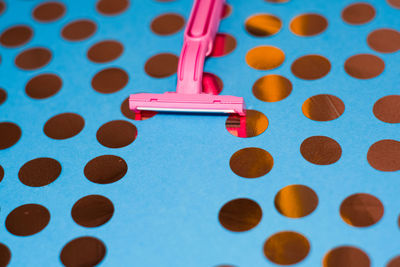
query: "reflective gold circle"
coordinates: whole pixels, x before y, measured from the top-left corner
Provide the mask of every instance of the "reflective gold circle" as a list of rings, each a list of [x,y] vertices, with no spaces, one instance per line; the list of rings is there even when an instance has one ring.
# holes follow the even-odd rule
[[[282,76],[273,74],[271,75],[267,75],[260,78],[255,82],[252,89],[254,96],[258,99],[262,101],[269,102],[276,102],[284,99],[289,96],[292,90],[292,83],[286,78]]]
[[[324,136],[313,136],[308,138],[303,141],[300,147],[300,151],[302,155],[305,159],[311,163],[318,165],[328,165],[332,164],[336,162],[340,159],[342,152],[341,146],[334,139]]]
[[[296,17],[291,21],[290,26],[290,30],[295,34],[301,36],[313,36],[321,33],[326,29],[328,25],[328,21],[322,16],[318,14],[309,13],[307,14],[303,14]]]
[[[370,261],[368,256],[365,252],[358,248],[350,246],[340,246],[342,247],[337,247],[331,250],[324,256],[323,261],[323,267],[343,267],[347,266],[356,267],[370,267]]]
[[[314,80],[319,79],[327,75],[331,69],[331,65],[328,59],[322,56],[318,55],[307,55],[299,58],[295,60],[292,64],[291,69],[293,74],[297,77],[301,79],[308,80]]]
[[[283,62],[285,58],[284,52],[280,49],[276,47],[272,46],[260,46],[253,48],[247,52],[246,57],[246,61],[249,66],[255,69],[262,70],[270,70],[279,67]]]
[[[233,114],[228,117],[225,123],[226,128],[228,132],[235,136],[244,138],[249,137],[253,137],[261,134],[267,129],[268,125],[268,120],[266,116],[262,113],[258,111],[254,110],[246,110],[246,116],[240,116],[236,114]]]
[[[373,112],[376,117],[380,120],[384,122],[391,123],[400,123],[400,95],[391,95],[380,98],[374,105],[373,108]]]
[[[367,155],[367,159],[370,165],[374,168],[381,171],[396,171],[400,170],[400,142],[395,140],[387,139],[378,141],[371,146],[368,151]]]
[[[343,113],[345,109],[345,104],[337,97],[332,95],[324,94],[316,95],[309,98],[303,103],[302,110],[304,115],[308,118],[312,120],[319,121],[330,121],[339,118]]]
[[[269,172],[270,172],[273,166],[273,158],[270,153],[260,148],[253,147],[249,147],[240,150],[234,153],[230,160],[230,167],[234,173],[242,177],[247,178],[257,178],[267,174]]]
[[[282,24],[281,20],[277,17],[273,15],[267,14],[258,14],[250,17],[246,20],[245,25],[246,30],[252,35],[259,37],[264,37],[273,35],[277,33],[281,29],[282,25]]]
[[[378,29],[370,33],[367,38],[367,42],[370,47],[374,50],[378,52],[385,53],[392,53],[397,52],[400,48],[400,32],[396,30],[392,29],[384,28],[382,29]]]
[[[235,37],[229,34],[223,33],[217,33],[214,39],[213,48],[209,56],[212,57],[221,57],[230,54],[236,47],[237,43]]]
[[[372,20],[375,16],[376,11],[375,10],[373,6],[367,3],[353,3],[344,8],[342,12],[342,19],[347,23],[354,25],[359,25],[364,24]]]
[[[351,76],[355,78],[362,79],[370,79],[375,77],[379,75],[384,71],[385,65],[384,61],[378,57],[374,55],[370,54],[358,54],[353,56],[352,56],[347,59],[344,65],[345,71]]]

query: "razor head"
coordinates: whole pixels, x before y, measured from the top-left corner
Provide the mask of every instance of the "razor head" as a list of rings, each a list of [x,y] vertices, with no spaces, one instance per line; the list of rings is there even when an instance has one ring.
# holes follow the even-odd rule
[[[163,111],[168,112],[190,112],[223,113],[236,113],[242,116],[245,116],[245,110],[244,99],[241,97],[219,95],[201,94],[183,94],[171,92],[166,92],[168,93],[160,94],[142,93],[130,95],[129,104],[130,109],[136,112],[140,112],[142,110]]]

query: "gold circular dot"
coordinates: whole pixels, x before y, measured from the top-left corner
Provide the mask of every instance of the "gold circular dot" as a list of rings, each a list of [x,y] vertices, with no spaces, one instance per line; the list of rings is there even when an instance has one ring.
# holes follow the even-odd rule
[[[246,30],[252,35],[259,37],[264,37],[273,35],[279,32],[282,26],[282,24],[281,20],[277,17],[273,15],[267,14],[258,14],[252,16],[246,20],[245,25]]]
[[[282,76],[273,74],[271,75],[267,75],[260,78],[255,82],[252,89],[254,96],[258,99],[262,101],[269,102],[276,102],[284,99],[289,96],[292,90],[292,83],[286,78]]]
[[[342,152],[341,146],[334,139],[324,136],[313,136],[308,138],[303,141],[300,147],[300,151],[302,155],[305,159],[311,163],[318,165],[328,165],[332,164],[336,162],[340,159]]]
[[[367,155],[367,159],[370,165],[374,168],[381,171],[396,171],[400,170],[400,142],[395,140],[385,139],[387,140],[381,140],[373,144],[369,149]]]
[[[165,36],[166,35],[170,35],[174,34],[178,32],[183,28],[185,21],[183,17],[181,15],[172,13],[166,13],[168,14],[163,14],[157,17],[152,21],[150,26],[152,31],[156,34]]]
[[[255,69],[260,70],[269,70],[274,69],[280,66],[283,62],[285,58],[284,52],[280,49],[276,47],[272,46],[261,46],[250,49],[247,53],[246,56],[246,61],[249,66]]]
[[[391,95],[383,97],[376,102],[373,107],[373,112],[376,117],[380,120],[384,122],[391,123],[400,123],[400,95]]]
[[[392,53],[397,52],[400,48],[400,32],[397,31],[392,29],[379,29],[370,33],[367,38],[367,42],[370,47],[374,50],[378,52],[385,53]]]
[[[258,111],[254,110],[246,110],[246,116],[240,116],[236,114],[233,114],[228,117],[225,123],[226,128],[228,132],[235,136],[244,138],[257,136],[263,133],[267,129],[268,125],[268,120],[266,116],[262,113]]]
[[[360,249],[355,247],[349,246],[340,246],[342,247],[337,247],[331,250],[324,256],[323,261],[323,267],[343,267],[345,266],[370,267],[370,261],[368,255]]]
[[[367,23],[372,20],[375,16],[375,10],[373,6],[367,3],[353,3],[344,8],[341,15],[342,15],[342,19],[347,23],[354,25],[359,25]]]
[[[370,79],[378,76],[384,71],[385,65],[384,61],[378,57],[374,55],[370,54],[359,54],[352,56],[347,59],[344,65],[345,71],[351,76],[355,78],[362,79]]]
[[[308,118],[312,120],[319,121],[330,121],[338,118],[344,113],[345,107],[344,103],[337,97],[332,95],[324,94],[316,95],[309,98],[303,103],[302,108],[303,114]]]
[[[294,61],[291,67],[292,73],[297,77],[301,79],[308,80],[314,80],[319,79],[327,75],[331,69],[331,65],[328,59],[322,56],[318,55],[307,55],[299,58]]]
[[[326,29],[328,25],[328,21],[322,16],[318,14],[309,13],[307,14],[303,14],[296,17],[291,21],[290,26],[290,30],[295,34],[301,36],[314,36],[321,33]]]
[[[234,173],[241,177],[248,178],[257,178],[265,175],[270,172],[273,166],[273,158],[270,153],[260,148],[253,147],[249,147],[240,150],[234,153],[230,160],[230,167]]]
[[[236,47],[237,43],[235,38],[232,35],[224,33],[217,33],[214,39],[213,47],[212,51],[209,56],[212,57],[219,57],[227,55],[233,51]]]

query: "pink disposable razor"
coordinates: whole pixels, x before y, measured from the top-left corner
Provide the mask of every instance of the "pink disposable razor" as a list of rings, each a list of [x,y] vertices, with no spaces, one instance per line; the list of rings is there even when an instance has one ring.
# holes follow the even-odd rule
[[[195,0],[188,23],[185,30],[184,37],[184,42],[179,61],[177,73],[177,85],[176,92],[168,92],[161,94],[142,93],[130,95],[129,102],[130,109],[136,112],[143,110],[172,111],[201,112],[232,113],[236,113],[243,116],[245,115],[245,107],[243,97],[213,95],[202,92],[202,81],[204,60],[212,51],[214,38],[216,34],[219,24],[223,7],[225,0]]]

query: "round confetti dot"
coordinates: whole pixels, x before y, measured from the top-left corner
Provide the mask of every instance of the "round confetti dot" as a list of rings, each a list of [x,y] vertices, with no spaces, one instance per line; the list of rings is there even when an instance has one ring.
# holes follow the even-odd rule
[[[349,57],[344,64],[345,71],[351,76],[355,78],[362,79],[370,79],[375,77],[381,74],[385,68],[385,64],[383,60],[378,57],[371,54],[360,54]]]
[[[342,152],[340,145],[335,140],[325,136],[313,136],[308,138],[303,141],[300,147],[300,151],[303,157],[308,161],[314,164],[319,165],[327,165],[332,164],[336,162],[340,159]]]
[[[381,140],[373,144],[368,150],[367,159],[370,165],[374,168],[381,171],[396,171],[400,170],[400,142],[395,140],[385,139],[387,140]]]
[[[126,86],[128,82],[129,78],[128,74],[122,69],[113,67],[114,68],[107,68],[102,70],[95,74],[93,78],[91,83],[94,90],[100,93],[107,94],[114,93],[120,90]]]
[[[129,0],[99,0],[97,3],[96,7],[98,12],[104,15],[106,15],[110,16],[117,15],[125,11],[129,6]]]
[[[4,176],[4,170],[2,166],[0,164],[0,182],[1,182]]]
[[[383,97],[376,102],[373,107],[373,112],[376,117],[380,120],[384,122],[391,123],[400,123],[400,95],[391,95]]]
[[[1,105],[6,101],[7,97],[7,93],[4,89],[0,88],[0,105]]]
[[[33,31],[29,26],[23,25],[17,25],[6,29],[0,36],[0,44],[6,47],[17,47],[25,44],[29,42],[31,39],[33,35]]]
[[[145,72],[150,76],[156,78],[164,78],[172,75],[176,73],[177,71],[178,63],[179,59],[176,55],[168,53],[162,53],[151,57],[152,58],[148,59],[145,65]]]
[[[314,14],[311,13],[307,14],[303,14],[296,17],[290,22],[290,30],[295,34],[301,36],[313,36],[317,35],[321,33],[326,29],[328,25],[328,21],[322,16],[318,14]]]
[[[150,26],[152,31],[156,34],[164,36],[167,35],[171,35],[176,33],[180,31],[183,27],[185,23],[184,19],[181,15],[172,13],[166,13],[168,14],[164,14],[157,17],[152,21]]]
[[[102,225],[109,221],[113,215],[114,211],[114,207],[112,202],[107,198],[103,196],[99,195],[88,195],[78,200],[73,206],[71,211],[71,215],[74,221],[78,224],[85,227],[97,227]]]
[[[6,219],[5,225],[8,231],[13,234],[19,236],[27,236],[35,234],[39,232],[45,228],[48,224],[50,220],[50,214],[48,210],[44,207],[38,204],[26,204],[16,208],[10,213],[8,215]]]
[[[2,1],[0,1],[0,15],[4,12],[6,8],[6,4]]]
[[[297,77],[301,79],[308,80],[314,80],[319,79],[327,75],[331,69],[331,65],[328,59],[322,56],[318,55],[305,55],[295,60],[292,64],[291,69],[293,74]]]
[[[344,21],[349,24],[355,25],[359,25],[367,23],[371,21],[375,16],[376,12],[373,6],[367,3],[353,3],[344,8],[341,15],[342,15],[343,22]]]
[[[119,42],[114,40],[105,40],[97,43],[90,47],[90,48],[87,53],[87,56],[90,61],[97,63],[103,63],[112,61],[120,57],[124,49],[123,45]]]
[[[64,16],[66,8],[65,8],[64,4],[63,4],[59,2],[45,2],[41,4],[40,4],[34,9],[32,14],[34,19],[40,22],[52,22],[57,20]]]
[[[21,69],[28,70],[33,70],[41,68],[47,65],[50,61],[52,57],[52,55],[51,51],[46,48],[39,47],[33,48],[32,48],[25,50],[16,56],[15,61],[15,65]]]
[[[240,199],[235,199],[228,202],[220,209],[219,214],[219,220],[222,226],[226,229],[235,232],[240,232],[247,231],[253,228],[258,225],[261,220],[262,216],[262,210],[260,206],[254,201],[250,199],[244,198],[238,198]]]
[[[60,254],[60,259],[63,265],[68,267],[89,266],[95,266],[99,264],[103,259],[106,253],[106,248],[103,242],[99,239],[92,237],[87,236],[74,239],[67,243],[63,248]]]
[[[306,237],[298,233],[290,231],[285,231],[283,232],[279,232],[275,234],[268,238],[264,245],[264,255],[272,262],[276,264],[285,265],[290,265],[295,264],[301,261],[306,258],[310,250],[310,246],[309,242]]]
[[[225,126],[229,133],[235,136],[243,138],[257,136],[263,133],[267,129],[268,125],[268,120],[266,116],[262,113],[258,111],[254,110],[246,110],[246,116],[240,116],[236,114],[233,114],[228,117],[225,123]]]
[[[63,38],[69,41],[81,41],[86,39],[93,35],[96,32],[97,28],[96,24],[92,21],[90,20],[83,19],[79,20],[76,20],[71,22],[64,26],[62,30],[61,34]]]
[[[386,266],[387,267],[399,267],[400,265],[400,256],[396,256],[398,257],[395,257],[392,259],[390,261]]]
[[[221,79],[217,76],[215,74],[204,72],[203,75],[202,81],[203,93],[205,93],[215,95],[219,95],[221,92],[223,88],[223,83]]]
[[[249,66],[255,69],[260,70],[269,70],[274,69],[280,66],[283,62],[285,58],[284,52],[280,49],[276,47],[272,46],[261,46],[250,49],[247,53],[246,56],[246,61]]]
[[[279,32],[282,26],[282,24],[281,20],[277,17],[273,15],[267,14],[259,14],[252,16],[246,20],[245,25],[247,32],[254,36],[260,37],[264,37],[273,35]]]
[[[128,145],[132,143],[136,139],[137,133],[137,129],[134,125],[129,122],[121,120],[114,120],[102,125],[98,130],[96,136],[99,143],[106,147],[113,148],[120,148]]]
[[[87,163],[84,169],[84,174],[86,178],[92,182],[99,184],[106,184],[113,183],[119,180],[124,177],[128,169],[126,162],[121,158],[117,156],[111,155],[102,155],[91,160]]]
[[[283,188],[279,191],[275,197],[274,203],[276,208],[278,212],[287,217],[294,218],[300,218],[306,216],[310,214],[317,208],[318,202],[318,197],[316,193],[310,188],[306,186],[302,185],[290,185]]]
[[[387,0],[388,4],[392,7],[398,9],[400,9],[400,0]]]
[[[236,39],[232,36],[228,34],[224,33],[217,33],[215,37],[213,45],[213,49],[210,55],[210,57],[221,57],[229,54],[235,49],[237,44]]]
[[[253,93],[256,98],[262,101],[269,102],[275,102],[280,101],[284,99],[289,96],[292,90],[292,83],[286,78],[282,76],[273,74],[271,75],[267,75],[260,78],[254,83],[252,90]]]
[[[25,87],[26,94],[30,97],[36,99],[44,99],[50,97],[54,95],[61,89],[62,85],[62,81],[60,77],[58,75],[54,74],[40,74],[29,80]]]
[[[303,103],[302,108],[303,114],[308,118],[312,120],[319,121],[330,121],[338,118],[344,113],[345,107],[344,103],[337,97],[332,95],[324,94],[316,95],[309,98]]]
[[[225,3],[223,7],[221,18],[222,19],[229,17],[232,12],[232,6],[226,3]]]
[[[0,266],[2,267],[7,267],[11,259],[11,252],[8,247],[4,244],[0,243]]]
[[[230,167],[234,173],[241,177],[248,178],[257,178],[265,175],[270,172],[273,166],[273,158],[270,153],[260,148],[251,147],[245,148],[238,151],[233,154],[230,160]]]
[[[392,53],[397,52],[400,48],[400,32],[397,31],[392,29],[379,29],[370,33],[367,38],[367,42],[370,47],[374,50],[378,52],[385,53]]]
[[[0,122],[0,150],[8,148],[14,145],[18,142],[20,138],[22,133],[21,130],[18,125],[15,124],[11,122]]]
[[[129,109],[129,97],[128,97],[122,102],[121,107],[121,111],[124,116],[129,119],[134,120],[139,120],[137,121],[146,120],[150,118],[151,118],[157,114],[157,112],[155,111],[150,111],[144,110],[139,112],[141,113],[136,113],[133,111]]]
[[[342,247],[337,247],[331,250],[324,256],[323,261],[323,267],[338,267],[349,266],[366,267],[370,267],[370,261],[368,255],[360,249],[355,247],[349,246],[340,246]]]
[[[58,178],[61,173],[62,168],[60,163],[56,160],[51,158],[36,158],[25,163],[20,169],[18,175],[19,178],[22,183],[28,186],[35,187],[39,187],[47,185],[53,182]]]
[[[79,115],[74,113],[63,113],[55,116],[49,119],[45,124],[43,130],[45,134],[49,137],[53,139],[61,140],[70,138],[80,133],[84,126],[85,122],[83,118]]]

